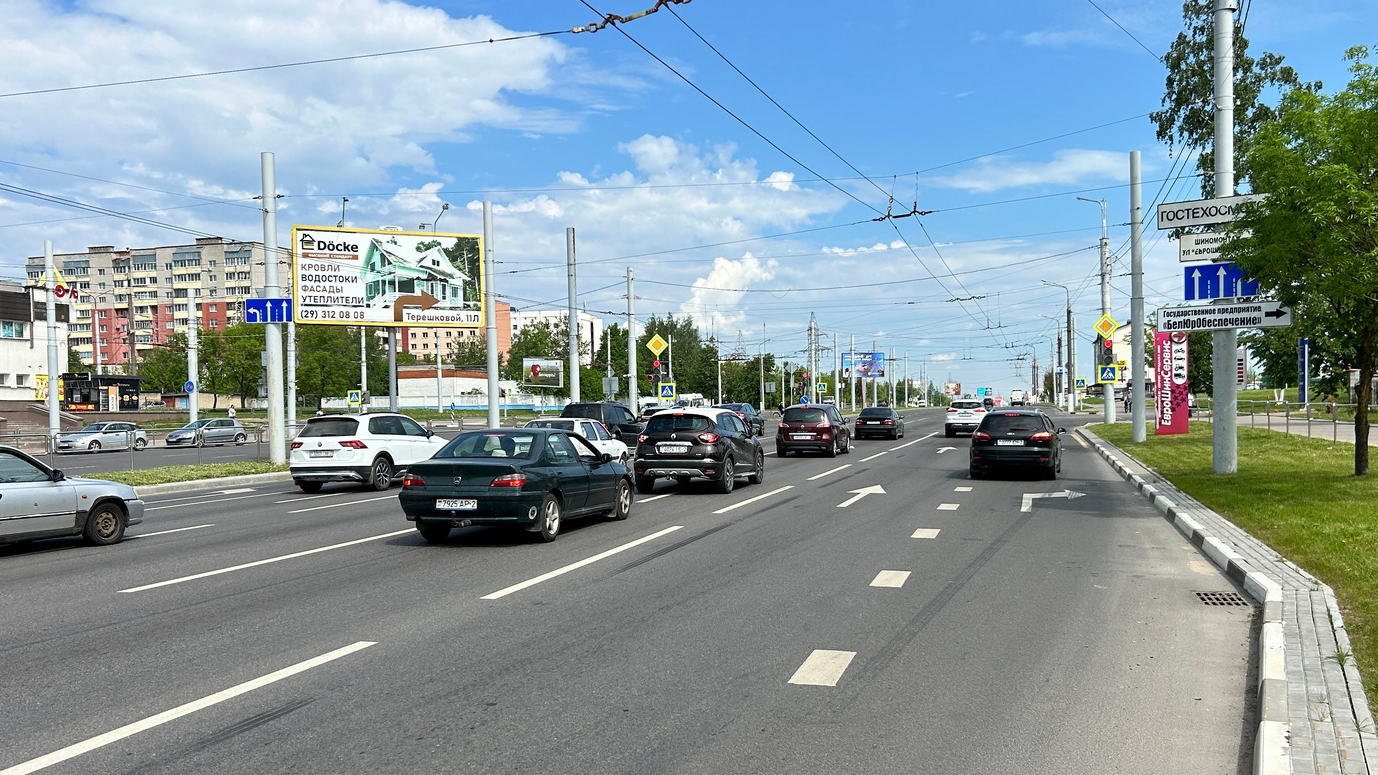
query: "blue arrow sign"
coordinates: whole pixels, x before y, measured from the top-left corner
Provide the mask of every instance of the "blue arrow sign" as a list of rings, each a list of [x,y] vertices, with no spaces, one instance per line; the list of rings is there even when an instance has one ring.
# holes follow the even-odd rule
[[[246,300],[245,321],[251,323],[284,323],[292,320],[292,300],[288,298],[251,298]]]
[[[1184,266],[1184,299],[1188,301],[1257,296],[1259,292],[1258,280],[1244,277],[1244,270],[1234,263],[1209,263]]]

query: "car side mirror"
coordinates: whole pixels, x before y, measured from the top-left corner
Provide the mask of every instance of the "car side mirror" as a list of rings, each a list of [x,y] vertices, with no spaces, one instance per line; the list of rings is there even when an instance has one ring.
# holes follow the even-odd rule
[[[600,457],[601,462],[605,464],[611,462],[613,458],[610,453],[602,453]]]
[[[1057,429],[1057,433],[1059,434],[1063,434],[1067,433],[1067,429],[1065,427],[1061,427]]]
[[[65,473],[59,469],[53,469],[49,477],[50,481],[57,482],[64,481],[66,477]]]

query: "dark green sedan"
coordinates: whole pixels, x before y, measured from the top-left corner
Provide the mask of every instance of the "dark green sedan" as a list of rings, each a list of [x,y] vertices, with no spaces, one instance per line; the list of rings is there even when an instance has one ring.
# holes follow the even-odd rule
[[[594,514],[620,520],[628,518],[633,500],[631,475],[626,466],[597,449],[580,436],[562,430],[526,428],[485,430],[460,434],[429,459],[409,466],[398,498],[408,521],[412,521],[426,541],[442,542],[453,528],[475,525],[503,525],[521,528],[548,542],[556,539],[564,519]]]

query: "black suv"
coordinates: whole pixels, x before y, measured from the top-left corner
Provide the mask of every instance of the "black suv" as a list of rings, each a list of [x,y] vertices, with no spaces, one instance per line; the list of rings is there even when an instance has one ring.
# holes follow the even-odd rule
[[[627,405],[615,402],[580,402],[566,405],[561,412],[561,418],[582,418],[596,420],[603,423],[614,437],[631,448],[636,446],[638,437],[644,428]]]
[[[760,484],[764,479],[764,453],[757,435],[731,410],[705,409],[666,409],[651,417],[637,447],[634,465],[636,487],[642,494],[652,492],[656,478],[672,478],[682,485],[699,476],[715,481],[718,493],[729,493],[734,489],[736,476],[747,474],[749,483]]]
[[[1055,428],[1050,418],[1038,409],[998,409],[986,415],[972,435],[970,453],[970,475],[972,479],[980,478],[995,466],[1033,467],[1049,479],[1056,479],[1061,469],[1061,434],[1066,432],[1066,428]]]

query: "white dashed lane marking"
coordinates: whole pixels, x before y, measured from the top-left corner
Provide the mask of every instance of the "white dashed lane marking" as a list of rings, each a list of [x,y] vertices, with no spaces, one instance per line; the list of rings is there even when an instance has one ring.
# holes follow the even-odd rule
[[[842,675],[856,655],[855,651],[824,650],[814,650],[788,681],[791,685],[836,686]]]
[[[974,488],[970,486],[958,486],[954,488],[954,492],[971,492]]]
[[[951,511],[959,510],[960,504],[952,503],[941,503],[936,510]]]
[[[923,539],[933,539],[937,537],[941,529],[921,528],[912,533],[910,538]]]
[[[908,571],[900,571],[884,570],[879,572],[870,584],[873,587],[896,588],[901,588],[912,573]]]

